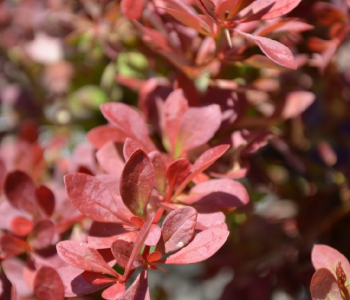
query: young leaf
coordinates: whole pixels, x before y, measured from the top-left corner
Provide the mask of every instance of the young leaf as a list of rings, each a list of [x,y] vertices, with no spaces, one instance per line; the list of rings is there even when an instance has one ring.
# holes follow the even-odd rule
[[[121,103],[106,103],[101,106],[101,110],[105,118],[121,131],[127,136],[135,140],[144,145],[147,150],[154,150],[154,146],[149,137],[149,134],[147,126],[143,120],[142,116],[135,110],[129,106],[125,104]]]
[[[51,267],[43,266],[36,273],[34,281],[34,293],[39,300],[64,300],[64,287],[61,279],[59,275],[55,269]]]
[[[81,173],[76,173],[74,174],[68,174],[64,177],[67,193],[74,206],[84,215],[98,222],[106,222],[117,223],[121,221],[117,216],[118,212],[117,206],[111,194],[104,184],[95,177]]]
[[[175,197],[180,194],[189,182],[196,176],[205,170],[224,154],[230,146],[228,145],[220,145],[215,147],[214,147],[204,152],[195,162],[192,167],[192,171],[190,175],[186,178],[186,180],[182,182],[180,186],[176,189],[175,193]]]
[[[178,137],[175,149],[175,157],[178,157],[182,153],[188,151],[205,143],[214,136],[215,132],[220,128],[222,115],[221,114],[220,106],[216,104],[212,104],[207,106],[201,107],[193,107],[188,109],[183,116],[179,124]]]
[[[145,220],[146,209],[149,199],[154,186],[154,169],[152,163],[147,155],[141,150],[136,150],[132,155],[126,164],[123,171],[120,184],[120,190],[121,196],[125,205],[129,208],[131,212]]]
[[[164,260],[164,264],[188,264],[200,262],[207,259],[216,253],[226,241],[229,234],[229,231],[219,228],[211,228],[197,234],[188,246],[187,246]]]
[[[324,268],[319,268],[313,276],[311,280],[310,289],[311,296],[313,300],[343,300],[343,298],[338,287],[337,281],[335,277],[328,269]]]
[[[289,48],[278,42],[264,37],[256,36],[238,30],[234,30],[238,33],[247,39],[256,44],[257,44],[264,54],[276,63],[288,68],[292,69],[296,69],[297,65],[293,55]]]
[[[165,249],[165,253],[168,253],[176,251],[184,247],[189,243],[193,236],[196,224],[197,214],[196,210],[191,207],[183,207],[169,213],[163,222],[162,227],[162,235]]]
[[[76,267],[87,271],[101,273],[110,275],[118,279],[119,275],[115,270],[109,266],[98,251],[89,247],[88,248],[88,244],[82,242],[68,241],[61,241],[56,246],[58,254],[64,261]]]
[[[55,197],[53,193],[49,188],[44,185],[41,185],[40,187],[36,189],[35,193],[36,197],[36,201],[39,207],[47,216],[51,216],[55,208]]]
[[[189,198],[193,197],[192,201],[187,201],[184,199],[185,203],[196,204],[196,205],[227,208],[234,207],[239,207],[245,205],[249,202],[249,197],[247,192],[244,186],[240,183],[236,181],[229,179],[214,179],[198,184],[191,189],[190,197]]]
[[[21,171],[15,171],[8,174],[5,180],[4,189],[5,194],[13,207],[23,210],[31,214],[36,214],[37,210],[35,199],[35,192],[36,188],[31,178],[25,173]]]
[[[102,125],[95,128],[94,128],[88,132],[86,137],[87,139],[94,147],[99,148],[103,146],[105,144],[109,142],[124,142],[127,136],[124,132],[115,127],[111,125]]]

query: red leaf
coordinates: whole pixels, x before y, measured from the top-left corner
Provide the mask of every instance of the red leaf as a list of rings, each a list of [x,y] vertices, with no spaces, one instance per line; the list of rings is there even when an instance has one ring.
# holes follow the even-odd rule
[[[176,251],[184,247],[189,243],[193,236],[196,224],[197,215],[197,211],[191,207],[183,207],[169,213],[163,222],[162,227],[162,235],[165,249],[165,253],[168,253]]]
[[[31,178],[25,173],[21,171],[15,171],[8,174],[5,181],[4,188],[5,193],[9,201],[13,207],[23,210],[31,214],[35,214],[37,212],[37,208],[35,204],[35,192],[36,188]]]
[[[95,292],[105,287],[110,285],[110,282],[98,285],[89,284],[82,275],[83,271],[72,266],[60,268],[57,271],[59,274],[64,285],[65,291],[65,297],[72,297],[79,296]]]
[[[189,245],[172,255],[165,259],[164,264],[188,264],[200,262],[207,259],[216,253],[226,241],[229,234],[227,230],[219,228],[211,228],[201,232],[195,236],[195,237]]]
[[[154,183],[155,187],[161,194],[165,194],[166,174],[166,166],[165,161],[162,155],[157,151],[153,151],[148,154],[148,155],[153,165],[154,169],[154,177],[155,175]]]
[[[142,0],[122,0],[121,5],[121,10],[122,12],[127,18],[132,19],[141,19],[143,11],[144,1]]]
[[[116,260],[117,264],[123,268],[126,268],[127,265],[131,255],[133,248],[133,246],[128,242],[121,240],[117,240],[112,244],[111,249],[112,253]],[[136,258],[131,265],[131,270],[142,266],[143,262],[143,260],[141,256],[137,256]]]
[[[118,279],[120,275],[112,268],[107,264],[101,255],[97,250],[88,247],[88,244],[82,242],[68,241],[62,241],[57,244],[56,248],[59,255],[64,261],[76,267],[87,271],[101,273],[110,275]]]
[[[239,207],[245,205],[249,202],[249,197],[247,192],[244,186],[240,183],[236,181],[229,179],[216,179],[198,184],[191,189],[190,196],[188,199],[184,198],[183,202],[191,204],[195,203],[197,205],[226,208]]]
[[[118,300],[149,300],[150,298],[148,286],[148,273],[147,269],[143,269],[139,275],[133,283],[127,290],[122,297],[118,298]]]
[[[172,153],[174,151],[178,134],[179,127],[181,119],[184,114],[188,109],[188,104],[185,98],[181,89],[177,89],[170,94],[165,101],[163,108],[163,114],[162,118],[163,126],[163,135],[168,138],[168,141],[162,140],[166,148],[171,149]],[[166,144],[169,143],[169,145]]]
[[[140,149],[144,151],[144,150],[141,144],[134,140],[130,138],[127,138],[125,141],[123,149],[123,153],[125,161],[128,161],[131,156],[136,150]]]
[[[93,222],[90,228],[88,238],[88,243],[90,247],[97,249],[110,248],[112,244],[115,240],[120,239],[130,242],[133,241],[137,233],[138,232],[131,232],[126,230],[121,224]]]
[[[122,158],[120,156],[115,145],[114,146],[114,142],[108,142],[102,146],[96,153],[96,157],[98,162],[101,166],[108,174],[112,174],[118,176],[119,178],[121,174],[124,166],[124,162]]]
[[[188,109],[183,116],[180,122],[179,127],[178,134],[178,138],[175,149],[175,157],[178,157],[182,153],[188,151],[205,143],[211,138],[213,137],[215,133],[219,128],[221,124],[222,115],[221,114],[220,106],[216,104],[212,104],[204,107],[193,107]]]
[[[335,276],[336,274],[336,269],[338,262],[340,262],[344,271],[346,275],[347,273],[349,277],[350,275],[350,266],[349,262],[346,257],[335,249],[326,245],[315,245],[312,251],[312,263],[316,270],[323,268],[329,269]]]
[[[4,253],[5,257],[16,256],[30,249],[29,245],[24,241],[10,235],[5,234],[0,237],[0,252]]]
[[[47,247],[51,245],[54,237],[55,231],[55,226],[52,221],[48,220],[41,220],[37,221],[30,236],[29,237],[29,242],[33,249],[42,249]]]
[[[297,65],[293,55],[289,48],[278,42],[264,37],[256,36],[236,30],[235,31],[247,39],[256,44],[257,44],[264,54],[276,63],[288,68],[292,69],[296,69]]]
[[[144,243],[145,245],[149,246],[153,246],[157,244],[161,236],[161,231],[160,227],[156,224],[152,224],[149,231],[148,235]]]
[[[64,286],[61,279],[56,270],[51,267],[43,266],[36,273],[34,281],[34,293],[39,300],[64,300]]]
[[[311,280],[310,289],[311,296],[313,300],[343,300],[343,298],[338,287],[337,281],[334,275],[327,269],[321,268],[316,271]]]
[[[147,261],[150,263],[157,261],[162,257],[162,254],[160,252],[156,251],[152,252],[149,256],[148,254]]]
[[[89,131],[86,136],[87,140],[95,147],[98,148],[102,147],[105,143],[112,142],[124,142],[127,136],[124,132],[113,126],[109,125],[103,125],[95,128]]]
[[[266,20],[276,18],[286,14],[293,10],[301,1],[302,0],[257,0],[252,3],[251,7],[254,13],[258,13],[258,12],[268,8],[267,13],[266,13],[259,19],[263,20]]]
[[[215,208],[209,207],[198,207],[197,210],[198,215],[197,216],[196,229],[201,230],[205,230],[211,228],[217,228],[228,229],[227,225],[225,221],[225,216],[223,212]]]
[[[345,20],[346,20],[347,16],[344,12],[334,5],[330,3],[322,2],[318,2],[313,5],[312,9],[319,22],[321,22],[323,25],[330,26],[337,22],[341,22]]]
[[[136,150],[132,155],[126,164],[123,171],[120,184],[120,190],[121,196],[125,205],[129,208],[131,212],[145,220],[146,209],[150,196],[154,186],[154,171],[152,163],[147,155],[141,150]]]
[[[14,218],[13,218],[10,224],[10,229],[15,235],[23,237],[27,236],[32,230],[34,225],[33,222],[22,217],[16,217]]]
[[[195,162],[192,167],[192,172],[181,184],[177,189],[174,196],[175,197],[180,194],[189,182],[195,177],[206,169],[211,165],[225,153],[230,146],[228,145],[221,145],[214,147],[204,152]]]
[[[289,93],[286,98],[284,104],[284,106],[281,113],[281,117],[285,119],[292,118],[294,118],[302,114],[305,110],[311,106],[311,105],[315,100],[315,96],[312,92],[302,91],[296,91]]]
[[[35,192],[36,196],[36,200],[39,207],[47,216],[51,216],[55,208],[55,197],[53,193],[49,188],[44,185],[42,185],[38,188],[37,188]]]
[[[111,284],[115,283],[115,279],[113,278],[107,277],[107,276],[100,273],[91,272],[87,271],[85,271],[81,274],[85,281],[86,280],[89,284],[96,285],[107,284]]]
[[[147,237],[152,224],[153,218],[153,217],[146,221],[141,229],[137,234],[133,249],[128,262],[127,266],[125,267],[125,271],[123,277],[123,279],[127,278],[128,275],[132,265],[143,246],[145,241]]]
[[[116,203],[111,194],[104,184],[94,177],[92,176],[80,173],[76,173],[74,174],[69,174],[64,177],[67,193],[74,206],[84,215],[96,221],[116,223],[120,222],[118,215],[118,211]]]
[[[6,167],[2,159],[0,159],[0,189],[1,191],[4,187],[4,184],[6,176],[6,171],[7,173]]]
[[[125,283],[120,283],[118,282],[103,291],[101,296],[105,299],[110,300],[120,299],[119,297],[123,296],[124,293],[126,288]]]
[[[105,118],[128,137],[133,139],[144,145],[147,150],[154,150],[154,146],[149,137],[149,134],[147,126],[139,112],[127,105],[122,103],[106,103],[101,106],[101,110]]]
[[[180,158],[175,161],[168,167],[166,175],[168,182],[168,191],[169,195],[177,185],[181,184],[186,178],[189,175],[191,166],[188,160],[184,158]]]

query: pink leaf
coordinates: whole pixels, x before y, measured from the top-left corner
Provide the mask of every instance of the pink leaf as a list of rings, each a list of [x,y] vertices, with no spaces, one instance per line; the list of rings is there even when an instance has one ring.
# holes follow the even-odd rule
[[[34,293],[39,300],[64,300],[64,287],[61,279],[56,270],[50,267],[43,266],[36,273],[34,281]]]
[[[147,261],[151,263],[159,260],[162,256],[163,255],[159,252],[157,251],[152,252],[149,256],[148,254]]]
[[[98,162],[103,169],[109,174],[112,174],[118,176],[116,177],[120,177],[121,174],[124,167],[124,162],[122,158],[120,156],[115,145],[114,146],[114,142],[108,142],[102,146],[96,153],[96,157]]]
[[[148,155],[152,163],[154,168],[155,178],[154,184],[156,189],[161,193],[164,194],[165,190],[166,178],[166,166],[165,161],[162,155],[157,151],[153,151],[148,154]]]
[[[144,151],[144,150],[141,144],[134,140],[130,138],[127,138],[125,141],[123,149],[123,153],[125,161],[128,161],[131,156],[136,150],[140,149]]]
[[[205,230],[211,228],[217,228],[228,229],[227,225],[225,221],[225,216],[223,212],[215,208],[209,207],[198,207],[197,210],[198,215],[197,216],[196,230]]]
[[[170,94],[165,101],[163,108],[163,114],[162,118],[164,134],[168,139],[168,142],[171,150],[174,151],[176,143],[179,127],[181,119],[184,114],[188,109],[188,104],[185,98],[181,89],[177,89]],[[165,145],[167,141],[163,141]]]
[[[184,158],[180,158],[175,161],[168,167],[166,175],[168,182],[168,193],[171,193],[173,189],[184,181],[188,175],[189,175],[191,166],[188,160]]]
[[[152,224],[153,218],[153,217],[146,221],[141,229],[138,233],[135,241],[134,246],[127,265],[126,264],[125,271],[123,276],[124,280],[128,275],[132,265],[143,246],[145,241],[147,237]]]
[[[127,105],[122,103],[106,103],[101,106],[101,110],[105,118],[128,137],[133,139],[144,145],[147,150],[154,150],[154,146],[149,137],[149,134],[147,126],[139,112]]]
[[[35,214],[37,210],[35,198],[35,192],[36,188],[31,178],[25,173],[21,171],[15,171],[8,174],[5,181],[4,188],[5,194],[13,207],[23,210],[31,214]]]
[[[284,103],[284,106],[281,113],[281,117],[285,119],[294,118],[302,114],[305,110],[311,106],[311,105],[315,100],[315,96],[313,93],[305,91],[295,91],[288,94]]]
[[[121,10],[122,12],[127,18],[132,19],[141,19],[143,11],[144,1],[142,0],[122,0],[121,5]]]
[[[215,147],[214,147],[204,152],[195,162],[192,167],[192,173],[187,177],[185,181],[182,182],[175,192],[175,196],[179,195],[190,181],[195,177],[206,169],[211,165],[225,153],[230,146],[228,145],[220,145]]]
[[[254,13],[258,13],[258,12],[263,10],[266,9],[267,11],[261,18],[261,20],[266,20],[276,18],[286,14],[293,10],[301,1],[302,0],[257,0],[252,3],[251,7]]]
[[[214,179],[198,184],[192,188],[190,193],[190,197],[187,202],[185,197],[184,202],[186,203],[199,205],[206,206],[227,208],[238,207],[245,205],[249,202],[249,197],[247,192],[244,186],[240,183],[236,181],[228,179]],[[192,202],[190,199],[192,195]]]
[[[229,234],[227,230],[219,228],[211,228],[197,234],[190,244],[184,248],[172,255],[165,259],[164,264],[188,264],[200,262],[207,259],[216,253],[226,241]]]
[[[153,246],[157,244],[161,236],[161,231],[160,227],[156,224],[152,224],[150,228],[149,232],[145,241],[144,242],[145,245],[149,246]]]
[[[316,270],[323,268],[329,269],[335,276],[336,274],[336,268],[339,261],[345,273],[349,276],[350,276],[350,266],[349,262],[346,257],[335,249],[326,245],[315,245],[312,251],[312,263]]]
[[[127,290],[122,297],[118,298],[118,300],[150,300],[150,298],[148,286],[148,274],[147,269],[143,269],[139,275],[133,283]]]
[[[86,137],[87,139],[94,147],[99,148],[103,146],[105,144],[109,142],[124,142],[127,136],[124,132],[113,126],[109,125],[103,125],[97,127],[93,129],[88,132]]]
[[[37,188],[35,192],[36,196],[36,201],[39,207],[47,216],[51,216],[55,208],[55,197],[53,193],[49,188],[44,185],[42,185],[38,188]]]
[[[84,215],[96,221],[116,223],[120,222],[118,215],[118,211],[116,203],[111,194],[104,184],[94,177],[92,176],[80,173],[76,173],[74,174],[69,174],[64,177],[67,193],[74,206]]]
[[[57,244],[56,248],[59,255],[64,261],[76,267],[87,271],[101,273],[110,275],[116,278],[119,278],[119,274],[113,269],[109,266],[98,251],[89,247],[88,248],[88,244],[82,242],[68,241],[62,241]]]
[[[183,116],[180,122],[179,127],[178,134],[178,138],[175,149],[175,157],[178,157],[182,153],[188,151],[205,143],[214,136],[215,132],[220,128],[222,115],[221,114],[220,106],[216,104],[206,106],[202,107],[193,107],[188,109]]]
[[[123,268],[125,268],[127,265],[133,249],[133,246],[128,242],[121,240],[115,240],[111,246],[111,250],[116,260],[117,264]],[[141,256],[137,256],[133,263],[131,265],[130,270],[135,269],[142,266],[143,262],[143,260]]]
[[[126,283],[120,283],[118,282],[103,291],[101,296],[105,299],[110,300],[120,299],[120,297],[122,297],[125,292],[126,287],[125,284]]]
[[[10,230],[16,235],[21,237],[25,237],[26,236],[32,231],[34,224],[33,222],[26,219],[27,218],[19,217],[14,217],[11,222],[10,225]]]
[[[120,190],[121,196],[126,206],[129,208],[131,212],[145,220],[146,209],[149,199],[154,186],[154,169],[152,163],[147,155],[141,150],[136,150],[132,155],[126,164],[123,171],[120,184]]]
[[[29,236],[30,245],[35,249],[42,249],[47,247],[51,245],[54,237],[55,231],[55,226],[52,221],[48,220],[40,220],[35,223],[35,224],[32,232],[30,238]]]
[[[165,249],[165,253],[168,253],[176,251],[184,247],[189,243],[193,236],[196,224],[197,214],[195,209],[191,207],[183,207],[169,213],[163,222],[162,227],[162,235]]]
[[[238,33],[247,39],[256,44],[257,44],[264,54],[276,63],[288,68],[292,69],[296,69],[297,65],[293,55],[289,48],[278,42],[264,37],[256,36],[237,30],[234,30]]]
[[[343,300],[343,298],[338,287],[337,281],[335,277],[329,270],[325,268],[321,268],[316,271],[311,280],[310,289],[311,296],[313,300]]]
[[[10,235],[5,234],[0,237],[0,249],[1,255],[5,254],[5,257],[16,256],[30,249],[29,245],[24,241],[11,235]]]
[[[90,228],[88,239],[88,243],[90,247],[97,249],[110,248],[113,242],[118,239],[124,240],[128,242],[133,241],[137,233],[138,232],[131,232],[126,230],[121,224],[93,222]]]

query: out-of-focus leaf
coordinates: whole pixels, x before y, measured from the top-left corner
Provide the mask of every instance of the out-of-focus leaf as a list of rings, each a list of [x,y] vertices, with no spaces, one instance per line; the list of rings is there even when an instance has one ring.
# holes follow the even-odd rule
[[[116,260],[117,264],[123,268],[125,268],[127,265],[133,249],[133,246],[128,242],[121,240],[117,240],[112,244],[111,249],[112,253]],[[134,269],[139,267],[143,265],[143,260],[141,256],[138,256],[131,265],[131,269]]]
[[[284,106],[281,113],[281,117],[285,119],[294,118],[302,114],[306,109],[310,107],[313,102],[314,102],[316,97],[314,96],[316,95],[311,92],[305,91],[296,91],[289,93],[286,98],[284,104]]]
[[[122,0],[121,5],[121,9],[123,13],[127,18],[132,19],[139,19],[142,17],[144,2],[143,0]]]
[[[99,148],[103,146],[105,144],[109,142],[124,142],[127,136],[124,132],[117,128],[111,125],[102,125],[93,129],[88,132],[86,137],[87,139],[94,147]]]
[[[51,267],[43,266],[36,273],[34,281],[34,293],[39,300],[64,300],[64,286],[61,279],[59,275],[55,269]]]
[[[113,142],[108,142],[102,146],[96,153],[96,157],[98,161],[101,166],[107,173],[117,175],[115,176],[120,177],[122,170],[124,166],[124,162],[122,158],[120,156]]]
[[[313,276],[311,282],[310,286],[310,290],[311,296],[313,300],[342,300],[344,299],[341,295],[340,291],[338,287],[337,281],[335,277],[328,269],[324,268],[319,268]]]
[[[130,299],[137,300],[149,300],[150,298],[148,284],[148,273],[147,269],[144,268],[139,275],[135,280],[132,285],[128,288],[122,297],[118,298],[118,300],[132,300]]]
[[[131,156],[136,150],[140,149],[144,151],[144,150],[141,144],[134,140],[130,138],[126,138],[123,149],[123,153],[125,161],[128,161]]]
[[[36,200],[39,207],[47,216],[51,216],[54,210],[55,206],[55,197],[53,193],[49,188],[44,185],[42,185],[38,188],[37,188],[35,192],[36,196]]]
[[[32,233],[29,237],[29,242],[31,246],[35,249],[42,249],[47,247],[51,245],[54,237],[55,231],[55,226],[52,221],[48,220],[40,220],[35,223]]]
[[[286,14],[293,10],[301,1],[302,0],[257,0],[252,3],[251,7],[254,13],[257,13],[266,9],[267,12],[261,17],[261,20],[266,20],[276,18]]]

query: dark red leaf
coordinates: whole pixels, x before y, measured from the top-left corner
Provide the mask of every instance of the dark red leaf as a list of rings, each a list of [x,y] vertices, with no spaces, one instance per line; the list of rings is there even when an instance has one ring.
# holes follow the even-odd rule
[[[164,264],[187,264],[196,263],[207,259],[216,253],[226,241],[229,234],[227,230],[219,228],[211,228],[197,234],[190,244],[184,248],[172,255],[165,259]]]
[[[147,237],[152,224],[153,218],[153,217],[146,221],[141,229],[137,234],[133,249],[126,267],[125,266],[125,271],[123,276],[124,280],[128,275],[131,269],[131,267],[137,256],[142,248]]]
[[[101,106],[101,110],[105,118],[128,137],[129,137],[137,141],[145,147],[148,151],[154,150],[154,146],[149,137],[149,134],[147,126],[142,117],[138,112],[129,106],[125,104],[121,103],[106,103]]]
[[[16,256],[30,249],[29,245],[24,241],[20,239],[10,235],[5,234],[0,237],[0,249],[1,257],[4,253],[5,257]]]
[[[76,173],[74,174],[69,174],[64,177],[67,193],[74,206],[84,215],[98,222],[106,222],[117,223],[121,221],[118,217],[118,211],[116,203],[111,194],[104,184],[95,177],[81,173]]]
[[[311,296],[313,300],[342,300],[344,299],[341,295],[340,291],[338,287],[337,281],[335,277],[329,270],[325,268],[321,268],[316,271],[312,278],[310,286],[310,290]]]
[[[153,165],[154,169],[154,177],[155,175],[154,182],[155,188],[162,194],[166,193],[165,192],[166,176],[166,166],[165,161],[162,155],[157,151],[153,151],[148,154],[148,155]]]
[[[257,0],[252,3],[251,7],[254,13],[258,13],[260,11],[264,10],[265,8],[269,8],[265,14],[261,17],[261,20],[266,20],[276,18],[286,14],[293,10],[301,1],[302,0]]]
[[[237,30],[234,30],[238,33],[247,39],[256,44],[257,44],[264,54],[276,63],[288,68],[292,69],[296,69],[297,65],[294,57],[292,53],[289,48],[278,42],[264,37],[256,36]]]
[[[221,124],[222,115],[221,114],[220,106],[216,104],[206,106],[202,107],[193,107],[188,109],[183,116],[179,124],[178,137],[175,149],[175,157],[178,157],[182,153],[188,151],[205,143],[211,138],[213,137],[215,133],[219,128]]]
[[[114,269],[109,266],[98,251],[89,247],[88,244],[82,242],[68,241],[62,241],[57,244],[56,248],[59,255],[64,261],[76,267],[87,271],[101,273],[110,275],[116,278],[120,276]]]
[[[4,187],[4,184],[6,176],[6,171],[7,173],[6,167],[2,159],[0,159],[0,189],[1,191]]]
[[[145,220],[146,208],[152,191],[154,186],[154,172],[153,165],[151,161],[147,155],[141,150],[136,150],[132,155],[126,164],[123,171],[120,184],[120,190],[121,196],[125,205],[129,208],[131,212]]]
[[[16,217],[14,218],[13,218],[10,224],[10,229],[15,235],[23,237],[27,236],[32,230],[34,225],[32,221],[25,219],[27,218],[20,217]]]
[[[171,193],[173,190],[175,188],[180,184],[186,179],[190,172],[191,167],[189,161],[185,158],[179,158],[171,164],[168,168],[166,173],[166,177],[168,181],[168,193]]]
[[[249,202],[249,196],[244,186],[240,183],[236,181],[229,179],[214,179],[198,184],[191,189],[190,196],[188,199],[184,198],[183,202],[190,204],[202,205],[203,206],[219,207],[226,208],[239,207],[245,205]]]
[[[35,214],[37,211],[35,200],[35,192],[36,188],[31,178],[25,173],[21,171],[15,171],[8,174],[5,181],[4,188],[5,194],[13,207],[23,210],[31,214]]]
[[[168,253],[176,251],[186,246],[190,241],[193,237],[196,224],[197,216],[197,212],[194,208],[190,207],[183,207],[169,213],[163,222],[162,227],[162,235],[165,249],[165,253]]]
[[[55,197],[53,193],[49,188],[44,185],[42,185],[38,188],[37,188],[35,193],[36,195],[36,200],[39,207],[47,216],[51,216],[55,208]]]
[[[116,177],[120,177],[122,170],[124,167],[124,162],[122,158],[120,156],[115,145],[114,146],[114,142],[108,142],[102,146],[96,153],[96,156],[97,160],[101,166],[108,174],[112,174],[118,176]]]
[[[175,192],[175,196],[179,195],[190,181],[195,177],[206,169],[211,165],[225,153],[230,146],[228,145],[221,145],[214,147],[204,152],[195,162],[192,167],[192,171],[190,175],[186,178],[186,180],[182,182]]]
[[[125,161],[128,161],[131,156],[136,150],[140,149],[144,151],[144,150],[141,144],[134,140],[130,138],[127,138],[125,141],[123,149],[123,153]]]
[[[112,253],[116,260],[117,264],[123,268],[126,268],[127,265],[131,255],[133,248],[133,246],[128,242],[121,240],[117,240],[112,244],[111,249]],[[131,270],[142,266],[143,262],[143,260],[141,256],[137,256],[131,266]]]
[[[122,12],[127,18],[132,19],[141,19],[144,7],[144,0],[122,0],[121,3],[121,10]]]
[[[56,270],[51,267],[43,266],[36,273],[34,281],[34,293],[39,300],[64,300],[64,286],[60,277]]]
[[[139,275],[135,280],[133,283],[127,290],[122,297],[118,298],[118,300],[149,300],[150,298],[148,286],[148,273],[147,269],[144,268]]]
[[[31,246],[35,249],[42,249],[47,247],[51,245],[54,237],[55,231],[55,226],[52,221],[48,220],[40,220],[35,223],[35,224],[32,232],[28,239]]]
[[[103,125],[97,127],[93,129],[88,132],[86,137],[87,139],[94,147],[99,148],[103,146],[105,144],[109,142],[124,142],[127,136],[124,132],[115,127],[111,125]]]

